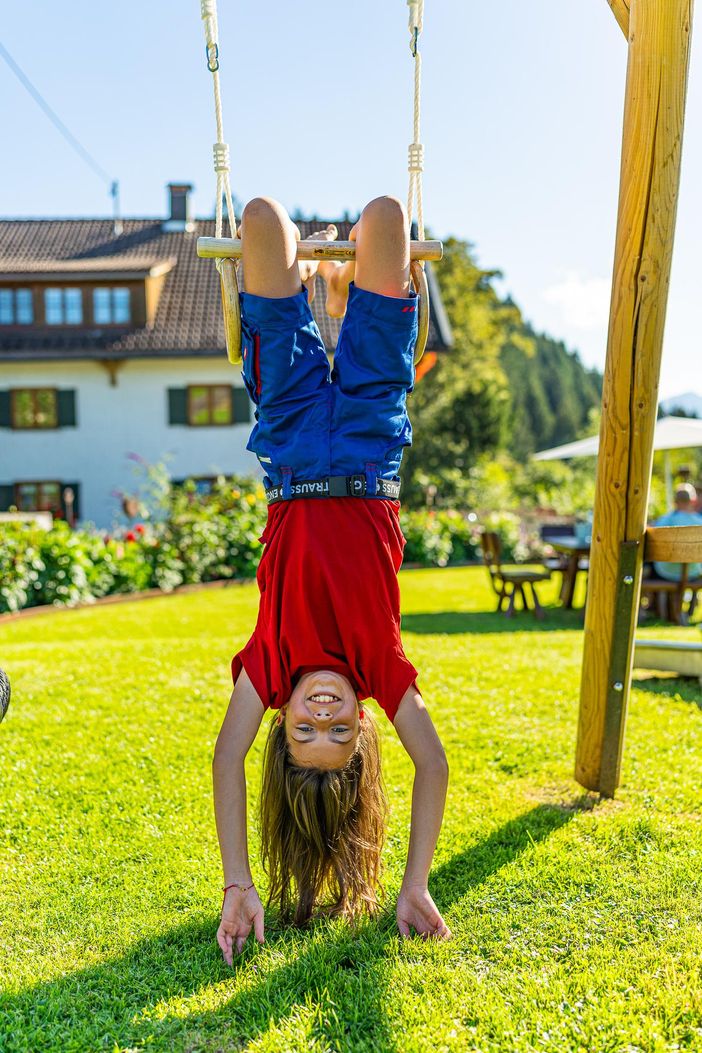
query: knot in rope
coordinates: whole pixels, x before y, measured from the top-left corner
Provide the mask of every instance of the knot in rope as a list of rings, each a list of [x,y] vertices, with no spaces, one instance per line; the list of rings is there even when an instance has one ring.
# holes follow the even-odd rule
[[[411,173],[421,173],[424,169],[424,147],[422,143],[415,142],[409,145],[408,152],[408,171]]]
[[[213,152],[214,168],[215,172],[230,172],[229,144],[225,142],[217,142],[213,144]]]

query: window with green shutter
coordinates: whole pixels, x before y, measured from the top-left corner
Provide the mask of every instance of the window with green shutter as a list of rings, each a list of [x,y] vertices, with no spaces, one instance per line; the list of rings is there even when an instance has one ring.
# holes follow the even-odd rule
[[[0,427],[10,427],[17,430],[36,430],[75,426],[76,422],[75,399],[75,390],[57,390],[53,388],[15,388],[0,393]]]
[[[191,385],[187,387],[188,410],[188,424],[193,427],[206,426],[226,426],[232,424],[232,391],[230,385],[218,385],[205,384],[201,385]]]
[[[57,481],[28,481],[14,483],[14,503],[18,510],[27,512],[40,511],[49,511],[53,513],[63,513],[62,502],[62,484]]]
[[[18,388],[11,390],[11,421],[13,429],[22,430],[53,429],[58,428],[58,402],[56,389],[50,388]]]

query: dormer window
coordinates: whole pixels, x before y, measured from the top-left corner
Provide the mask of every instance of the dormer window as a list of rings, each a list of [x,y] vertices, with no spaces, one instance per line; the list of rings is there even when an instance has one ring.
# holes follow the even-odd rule
[[[83,321],[82,298],[82,292],[80,288],[61,287],[45,288],[44,295],[45,319],[47,325],[80,325]]]
[[[34,319],[32,290],[28,288],[16,288],[14,289],[0,289],[0,325],[31,325]]]
[[[128,324],[131,320],[130,289],[122,287],[98,287],[93,290],[93,320],[96,325],[121,324]]]

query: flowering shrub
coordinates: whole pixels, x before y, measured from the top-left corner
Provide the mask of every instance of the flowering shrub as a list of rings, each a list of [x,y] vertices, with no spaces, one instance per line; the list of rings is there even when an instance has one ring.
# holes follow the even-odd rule
[[[27,523],[3,524],[0,528],[0,613],[43,604],[72,605],[112,594],[135,592],[152,588],[170,591],[180,585],[235,578],[254,577],[262,550],[259,540],[266,522],[267,506],[263,489],[255,480],[243,478],[217,479],[210,493],[202,495],[192,480],[180,486],[165,485],[159,475],[157,500],[150,505],[140,498],[139,511],[146,514],[145,522],[132,523],[110,534],[89,529],[71,530],[65,522],[56,522],[49,532]],[[401,526],[406,537],[405,561],[432,567],[480,559],[479,525],[475,516],[466,516],[454,510],[401,510]],[[501,533],[506,560],[523,556],[518,517],[505,512],[488,517],[484,525]]]
[[[112,594],[136,592],[155,587],[168,592],[182,584],[254,576],[262,550],[258,540],[265,526],[267,504],[262,487],[252,479],[220,479],[208,495],[199,494],[194,483],[165,488],[159,478],[158,501],[152,510],[142,503],[138,510],[147,512],[148,521],[121,528],[113,534],[86,529],[72,531],[65,522],[55,522],[50,532],[42,530],[30,523],[7,523],[0,527],[0,613],[44,604],[71,605]]]

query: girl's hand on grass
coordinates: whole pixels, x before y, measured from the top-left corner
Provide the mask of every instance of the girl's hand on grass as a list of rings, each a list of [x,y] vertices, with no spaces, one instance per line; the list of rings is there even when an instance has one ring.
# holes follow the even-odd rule
[[[217,934],[217,940],[228,965],[233,966],[233,952],[240,954],[252,929],[259,944],[264,943],[264,908],[254,887],[245,892],[235,887],[228,890],[225,896],[220,924]]]
[[[451,938],[452,934],[439,912],[426,886],[413,885],[409,886],[402,886],[398,899],[397,906],[397,923],[399,931],[402,937],[409,937],[411,927],[424,939],[431,938],[446,940]]]

